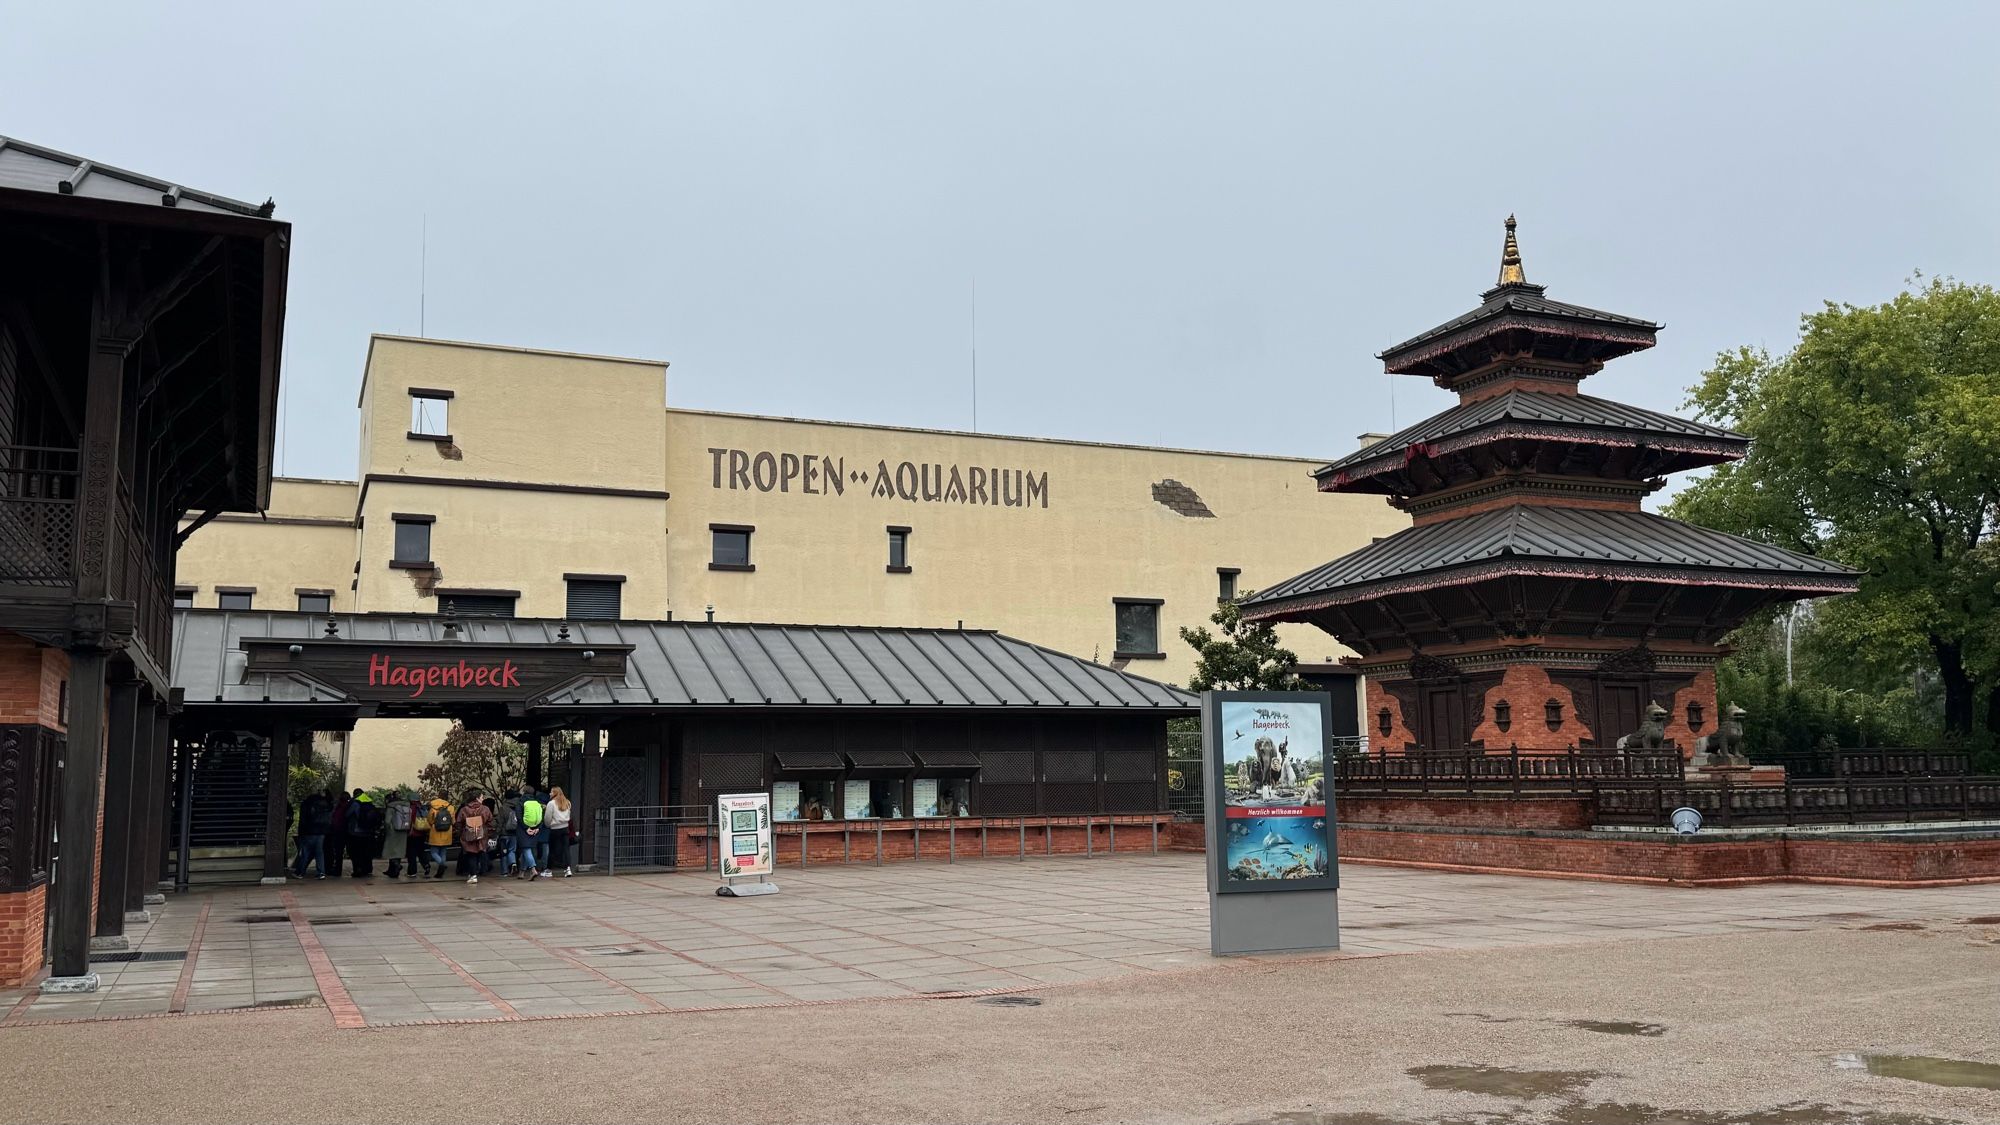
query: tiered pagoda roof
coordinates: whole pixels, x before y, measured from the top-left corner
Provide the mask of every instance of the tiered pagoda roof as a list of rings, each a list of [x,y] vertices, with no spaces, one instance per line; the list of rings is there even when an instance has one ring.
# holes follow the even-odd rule
[[[1460,404],[1316,471],[1321,490],[1384,495],[1413,515],[1414,527],[1259,592],[1244,603],[1247,618],[1316,620],[1365,653],[1388,642],[1355,606],[1375,599],[1417,598],[1402,608],[1381,606],[1383,627],[1413,635],[1417,622],[1433,622],[1444,636],[1526,634],[1500,620],[1533,616],[1519,611],[1531,592],[1506,580],[1531,580],[1549,612],[1538,615],[1546,628],[1581,582],[1610,586],[1660,583],[1712,590],[1709,595],[1656,602],[1625,595],[1604,600],[1594,636],[1612,629],[1610,618],[1647,603],[1653,621],[1620,622],[1619,629],[1643,635],[1665,631],[1673,614],[1695,614],[1684,635],[1705,636],[1760,602],[1850,591],[1858,584],[1857,572],[1824,560],[1645,513],[1640,502],[1672,473],[1739,459],[1749,440],[1729,430],[1579,393],[1578,384],[1612,358],[1653,346],[1659,324],[1553,300],[1526,279],[1511,215],[1507,220],[1500,278],[1477,307],[1380,354],[1388,372],[1426,377],[1460,394]],[[1466,589],[1450,606],[1425,591]]]

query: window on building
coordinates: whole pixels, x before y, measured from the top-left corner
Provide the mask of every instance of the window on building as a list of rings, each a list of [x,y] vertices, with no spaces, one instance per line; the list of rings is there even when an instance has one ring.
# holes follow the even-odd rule
[[[567,585],[566,615],[572,620],[591,619],[617,620],[621,615],[621,595],[624,576],[565,574]]]
[[[198,588],[190,586],[177,586],[174,591],[173,607],[177,609],[191,609],[194,605],[194,599]]]
[[[889,552],[887,570],[893,573],[909,573],[911,569],[908,560],[908,539],[911,528],[902,526],[891,526],[887,528]]]
[[[743,525],[711,524],[712,544],[711,570],[755,570],[751,560],[751,537],[755,527]]]
[[[442,439],[448,440],[451,436],[448,424],[448,408],[453,392],[443,390],[412,388],[410,392],[411,398],[411,418],[409,437],[437,440]]]
[[[253,608],[254,588],[217,587],[218,608],[225,610],[249,610]]]
[[[1238,594],[1238,578],[1240,574],[1240,568],[1218,568],[1218,601],[1234,601]]]
[[[297,592],[299,612],[325,614],[331,612],[331,591],[317,591],[301,590]]]
[[[394,552],[392,565],[411,567],[426,567],[431,565],[431,533],[434,517],[426,515],[394,514],[392,518],[394,529]]]
[[[840,811],[838,784],[832,780],[801,780],[797,781],[778,781],[773,783],[773,819],[790,821],[839,819]]]
[[[1159,609],[1163,602],[1159,599],[1116,598],[1114,602],[1115,636],[1115,658],[1134,659],[1165,659],[1158,646],[1158,623]]]
[[[940,778],[918,777],[912,783],[912,815],[916,817],[941,817],[970,815],[970,779],[962,777]]]
[[[514,617],[518,593],[510,591],[455,591],[439,590],[437,594],[440,610],[456,617]]]

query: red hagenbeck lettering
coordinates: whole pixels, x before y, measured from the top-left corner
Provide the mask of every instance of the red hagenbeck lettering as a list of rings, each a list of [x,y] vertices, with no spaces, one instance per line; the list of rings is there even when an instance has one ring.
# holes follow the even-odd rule
[[[461,658],[455,665],[439,664],[412,666],[398,664],[385,654],[373,653],[369,655],[367,681],[370,687],[387,686],[408,687],[410,698],[419,698],[431,687],[467,688],[474,687],[520,688],[518,669],[509,658],[495,664],[475,665]]]

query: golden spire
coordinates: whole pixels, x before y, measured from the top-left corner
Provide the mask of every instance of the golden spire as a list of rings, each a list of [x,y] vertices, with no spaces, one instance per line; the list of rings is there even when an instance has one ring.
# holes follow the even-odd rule
[[[1503,286],[1513,284],[1525,284],[1526,280],[1515,232],[1516,228],[1516,218],[1510,213],[1505,222],[1506,232],[1498,284]]]

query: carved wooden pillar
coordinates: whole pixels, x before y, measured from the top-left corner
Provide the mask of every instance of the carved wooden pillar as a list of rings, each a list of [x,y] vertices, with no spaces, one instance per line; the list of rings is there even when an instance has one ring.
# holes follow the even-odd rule
[[[275,879],[282,882],[286,873],[289,768],[292,757],[293,727],[289,721],[280,721],[274,724],[268,745],[267,764],[267,815],[263,877],[267,880]]]
[[[147,722],[142,736],[139,714],[140,684],[123,678],[109,687],[105,756],[104,809],[94,936],[102,939],[123,938],[127,880],[136,876],[131,864],[133,839],[140,831],[135,822],[139,809],[135,775],[142,772],[142,743],[151,744],[151,724]]]

